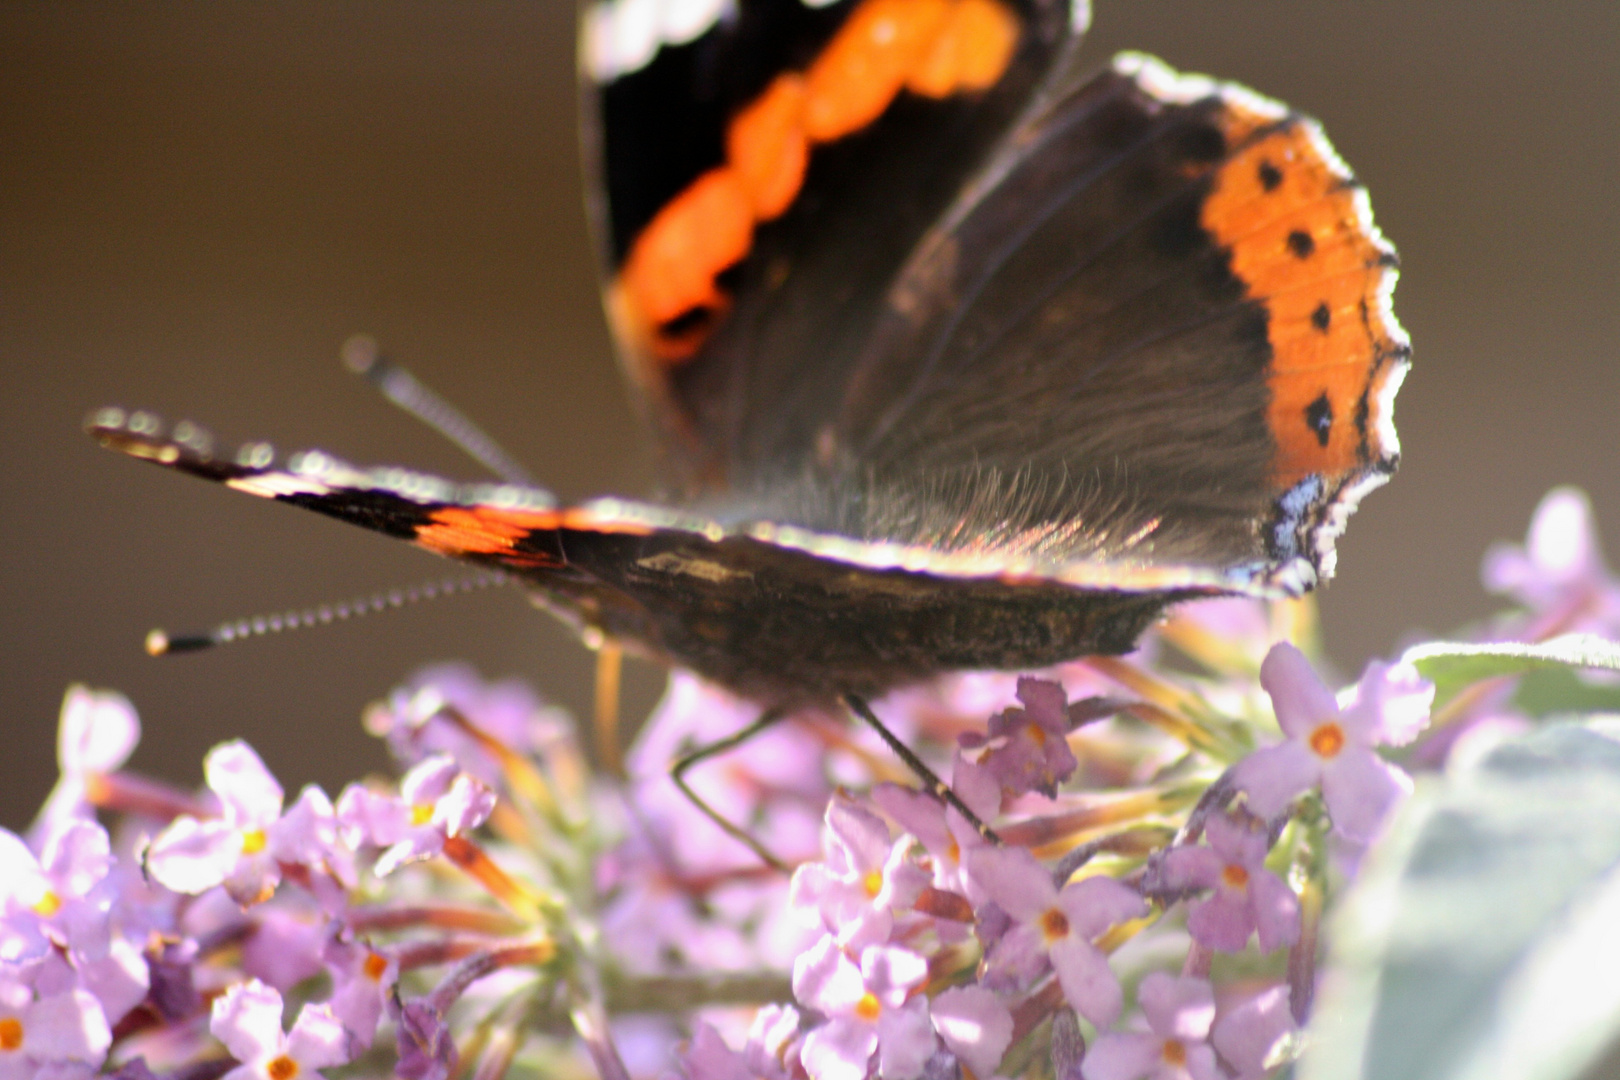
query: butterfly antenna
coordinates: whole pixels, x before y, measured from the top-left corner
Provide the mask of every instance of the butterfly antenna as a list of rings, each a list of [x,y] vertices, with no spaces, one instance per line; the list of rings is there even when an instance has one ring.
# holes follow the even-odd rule
[[[499,572],[488,572],[468,577],[446,579],[378,593],[350,601],[320,605],[295,611],[244,618],[224,623],[209,631],[171,635],[162,629],[154,629],[147,635],[145,646],[149,655],[158,656],[199,651],[250,638],[334,623],[447,596],[471,592],[506,583],[509,577]]]
[[[486,433],[457,409],[414,377],[409,371],[381,355],[376,340],[366,335],[354,335],[341,348],[342,361],[347,368],[365,378],[390,401],[437,432],[504,481],[519,485],[535,487],[535,481],[526,469],[508,454]]]
[[[876,732],[894,754],[928,787],[934,796],[960,813],[964,818],[985,840],[998,845],[1002,843],[1001,838],[986,824],[897,736],[879,719],[864,699],[851,693],[842,696],[846,706],[858,717]]]

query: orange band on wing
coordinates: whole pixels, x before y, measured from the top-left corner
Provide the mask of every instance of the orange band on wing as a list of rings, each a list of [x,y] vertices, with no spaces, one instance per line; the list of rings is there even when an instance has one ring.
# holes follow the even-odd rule
[[[812,144],[832,141],[866,128],[883,113],[902,88],[933,98],[985,90],[999,80],[1010,61],[1019,36],[1019,19],[999,0],[862,0],[804,73],[784,73],[731,119],[726,130],[726,163],[702,175],[665,205],[634,240],[609,297],[609,310],[616,334],[634,356],[652,361],[656,368],[676,366],[695,355],[730,304],[717,277],[748,254],[754,225],[785,213],[802,188]]]
[[[444,507],[432,512],[432,524],[417,526],[415,543],[438,554],[454,557],[482,554],[504,556],[523,565],[564,565],[560,557],[541,551],[514,551],[516,543],[539,532],[554,530],[559,526],[559,514],[551,511],[509,510],[494,507],[476,506],[472,507]]]
[[[1394,255],[1372,226],[1364,194],[1344,170],[1311,122],[1292,118],[1266,132],[1242,107],[1230,106],[1229,142],[1241,148],[1217,170],[1214,189],[1202,207],[1201,224],[1230,255],[1231,271],[1246,284],[1249,295],[1266,302],[1271,350],[1269,426],[1277,446],[1272,476],[1280,488],[1311,475],[1340,476],[1382,457],[1387,450],[1378,444],[1383,381],[1391,377],[1406,346],[1392,337],[1386,315]],[[1231,136],[1249,134],[1247,146]]]

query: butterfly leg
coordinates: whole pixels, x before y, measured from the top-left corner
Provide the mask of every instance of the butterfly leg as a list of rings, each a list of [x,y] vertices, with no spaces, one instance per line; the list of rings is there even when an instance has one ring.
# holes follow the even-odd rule
[[[1002,841],[999,836],[962,802],[952,789],[947,785],[908,747],[883,724],[864,699],[854,694],[844,694],[843,699],[850,710],[877,733],[890,749],[936,797],[959,812],[986,840],[999,845]]]
[[[768,708],[754,722],[727,737],[700,747],[678,758],[670,767],[670,776],[683,795],[702,813],[724,832],[746,846],[771,868],[786,873],[793,869],[770,852],[745,828],[727,819],[701,797],[687,782],[685,775],[691,768],[703,761],[737,748],[787,716],[785,709]]]

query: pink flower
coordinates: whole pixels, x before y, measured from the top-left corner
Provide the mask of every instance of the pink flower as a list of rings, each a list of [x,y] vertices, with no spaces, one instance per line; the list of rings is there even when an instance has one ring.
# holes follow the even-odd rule
[[[1113,925],[1146,915],[1148,908],[1141,895],[1109,877],[1089,877],[1057,889],[1049,873],[1025,849],[1006,847],[985,847],[970,853],[969,872],[1000,909],[1017,922],[995,944],[988,958],[989,969],[1026,986],[1042,973],[1048,961],[1055,971],[1071,1007],[1100,1026],[1114,1022],[1123,1004],[1119,982],[1093,941]]]
[[[1299,794],[1319,784],[1335,829],[1354,841],[1372,840],[1395,804],[1411,790],[1411,780],[1404,772],[1384,761],[1373,748],[1380,743],[1400,744],[1411,740],[1426,723],[1435,688],[1408,665],[1369,664],[1346,707],[1342,708],[1299,651],[1287,642],[1274,646],[1261,667],[1261,684],[1271,696],[1279,725],[1288,738],[1283,744],[1256,751],[1233,768],[1233,784],[1247,793],[1249,811],[1265,819],[1281,813]]]
[[[236,902],[246,907],[270,898],[281,878],[271,839],[272,831],[281,813],[284,791],[247,743],[236,740],[215,746],[204,760],[205,781],[222,806],[222,817],[206,820],[182,815],[160,834],[147,851],[146,866],[152,877],[166,887],[180,893],[199,894],[222,884]]]
[[[232,986],[213,1005],[209,1029],[241,1064],[225,1073],[223,1080],[312,1080],[323,1075],[317,1070],[349,1061],[344,1028],[326,1005],[304,1005],[290,1033],[282,1031],[282,994],[256,980]]]
[[[1508,595],[1531,610],[1530,626],[1514,630],[1514,635],[1536,640],[1561,633],[1586,632],[1613,637],[1620,629],[1620,585],[1610,573],[1603,558],[1587,496],[1575,487],[1558,487],[1549,492],[1536,508],[1524,546],[1497,544],[1487,552],[1482,568],[1483,583],[1490,592]]]
[[[98,1000],[85,990],[72,988],[37,996],[27,985],[9,977],[0,977],[0,1079],[21,1080],[44,1076],[93,1076],[98,1072],[112,1041],[111,1031]]]
[[[1167,851],[1164,861],[1165,884],[1172,890],[1213,889],[1214,895],[1191,906],[1187,926],[1194,939],[1212,949],[1231,952],[1244,950],[1251,934],[1258,933],[1260,949],[1265,953],[1299,940],[1300,914],[1297,898],[1282,880],[1263,866],[1268,848],[1266,835],[1219,815],[1209,818],[1205,831],[1209,846],[1183,846]]]
[[[332,995],[327,1003],[350,1037],[350,1050],[355,1055],[371,1046],[390,994],[399,976],[397,959],[362,942],[346,942],[331,938],[322,952],[333,981]]]
[[[93,691],[82,685],[76,684],[69,687],[64,698],[59,723],[57,749],[60,776],[39,815],[36,832],[69,817],[94,817],[88,789],[102,775],[116,771],[126,762],[140,738],[140,724],[133,706],[123,695],[109,691]]]
[[[800,1003],[821,1013],[827,1020],[806,1034],[800,1060],[814,1080],[862,1080],[867,1076],[874,1053],[878,1059],[878,1074],[888,1080],[911,1080],[919,1075],[937,1045],[929,1017],[926,997],[909,997],[927,976],[927,963],[920,955],[892,946],[869,946],[860,953],[859,966],[847,955],[833,936],[827,935],[794,963],[792,989]]]
[[[1058,785],[1070,777],[1078,764],[1066,741],[1070,728],[1067,697],[1061,684],[1027,677],[1018,679],[1016,694],[1024,709],[1010,708],[990,718],[986,736],[964,736],[961,741],[964,748],[990,747],[979,763],[996,777],[1004,791],[1014,796],[1036,791],[1053,799]]]
[[[933,887],[963,894],[976,905],[986,898],[964,871],[965,854],[988,843],[962,814],[930,793],[892,783],[875,786],[871,794],[872,801],[900,826],[922,844],[932,864]],[[984,768],[966,758],[959,750],[953,759],[952,790],[982,821],[993,821],[1000,809],[1001,793],[999,782]]]
[[[910,858],[910,839],[893,842],[884,821],[842,796],[835,796],[828,804],[826,815],[828,849],[826,862],[803,864],[793,875],[790,901],[795,907],[816,911],[826,932],[835,935],[842,946],[852,951],[889,940],[896,912],[910,907],[929,880],[927,873]]]
[[[1214,1051],[1206,1042],[1216,1012],[1211,984],[1202,979],[1176,978],[1163,972],[1152,972],[1143,979],[1138,990],[1138,999],[1150,1032],[1104,1033],[1085,1055],[1081,1069],[1084,1080],[1220,1080]]]
[[[406,863],[436,856],[442,852],[446,839],[472,831],[490,816],[497,798],[488,786],[463,770],[451,756],[441,754],[421,760],[400,781],[400,796],[382,795],[353,784],[341,795],[336,818],[351,844],[366,842],[386,848],[375,864],[376,875],[385,876]]]

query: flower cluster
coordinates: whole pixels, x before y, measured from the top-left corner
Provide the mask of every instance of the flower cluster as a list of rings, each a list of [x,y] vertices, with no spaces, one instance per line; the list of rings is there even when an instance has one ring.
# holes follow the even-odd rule
[[[60,781],[25,834],[0,831],[0,1077],[248,1078],[500,1076],[517,1067],[606,1080],[911,1080],[1051,1074],[1059,1080],[1257,1080],[1300,1053],[1316,987],[1323,915],[1414,784],[1408,771],[1441,763],[1461,732],[1507,710],[1499,690],[1453,696],[1431,715],[1436,689],[1408,664],[1373,662],[1353,685],[1335,693],[1302,648],[1315,639],[1307,605],[1220,601],[1184,607],[1151,637],[1143,654],[1175,664],[1097,657],[1030,676],[967,674],[891,694],[872,709],[948,783],[949,799],[899,770],[879,739],[836,713],[811,711],[771,723],[757,707],[680,672],[628,758],[624,776],[591,768],[570,720],[517,683],[486,683],[465,667],[430,668],[368,711],[364,722],[396,756],[400,777],[352,784],[333,797],[312,785],[291,798],[247,743],[225,741],[206,756],[202,791],[182,791],[125,769],[140,732],[134,708],[117,694],[71,688],[60,717]],[[1525,605],[1515,626],[1613,630],[1620,588],[1605,571],[1578,497],[1550,495],[1524,548],[1493,551],[1486,576]]]

